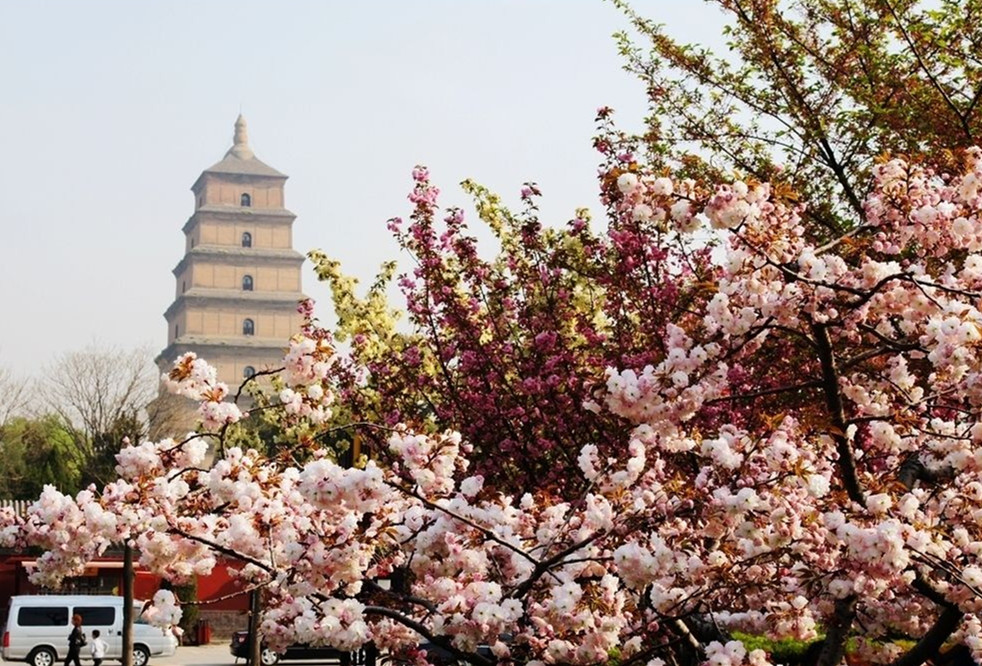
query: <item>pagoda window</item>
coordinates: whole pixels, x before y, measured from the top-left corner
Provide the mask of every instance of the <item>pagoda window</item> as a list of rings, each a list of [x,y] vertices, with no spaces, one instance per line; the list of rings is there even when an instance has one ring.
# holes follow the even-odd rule
[[[242,279],[242,291],[253,291],[253,279],[251,275],[245,275]]]
[[[250,232],[243,232],[241,239],[241,243],[242,247],[252,247],[252,236]]]
[[[240,198],[240,205],[243,207],[251,207],[251,196],[247,193],[243,193]]]
[[[248,364],[243,370],[243,378],[246,379],[252,378],[257,373],[254,367]]]
[[[246,336],[251,336],[255,334],[255,324],[253,320],[248,318],[243,321],[242,330],[242,334]]]

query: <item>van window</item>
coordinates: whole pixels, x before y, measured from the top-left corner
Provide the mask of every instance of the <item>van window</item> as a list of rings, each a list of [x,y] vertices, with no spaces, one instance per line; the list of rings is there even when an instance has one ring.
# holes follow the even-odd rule
[[[20,607],[18,614],[18,626],[55,626],[64,627],[68,625],[68,609],[66,606],[58,607],[46,606],[48,607]]]
[[[83,626],[110,626],[114,624],[115,620],[115,607],[109,606],[104,606],[84,607],[76,606],[73,611],[82,617],[83,622]]]

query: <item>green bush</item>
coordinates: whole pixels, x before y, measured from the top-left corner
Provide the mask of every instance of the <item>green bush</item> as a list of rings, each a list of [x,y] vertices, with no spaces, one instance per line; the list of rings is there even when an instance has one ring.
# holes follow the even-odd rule
[[[197,603],[197,578],[192,578],[188,583],[180,585],[175,585],[173,589],[174,594],[181,603],[182,615],[179,625],[184,632],[185,642],[194,642],[197,638],[196,633],[199,616],[199,607]]]
[[[742,642],[748,651],[759,649],[763,650],[769,654],[773,662],[784,664],[797,664],[802,662],[807,651],[816,641],[807,641],[792,639],[785,639],[775,640],[764,637],[734,632],[733,637]]]

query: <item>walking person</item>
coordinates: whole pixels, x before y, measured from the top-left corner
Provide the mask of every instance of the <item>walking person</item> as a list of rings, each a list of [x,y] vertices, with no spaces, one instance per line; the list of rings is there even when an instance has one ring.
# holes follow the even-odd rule
[[[107,645],[105,641],[100,638],[100,630],[93,630],[92,635],[92,640],[90,649],[93,660],[93,666],[101,666],[102,662],[105,657],[107,649]]]
[[[72,618],[73,629],[68,638],[69,647],[65,662],[65,666],[70,666],[73,662],[75,666],[81,666],[80,659],[80,650],[86,643],[86,637],[82,625],[82,616],[76,613]]]

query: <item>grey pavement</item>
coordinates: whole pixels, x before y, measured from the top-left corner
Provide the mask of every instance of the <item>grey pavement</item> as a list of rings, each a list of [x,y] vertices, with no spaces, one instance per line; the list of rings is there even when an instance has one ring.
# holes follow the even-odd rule
[[[230,654],[228,641],[224,642],[216,642],[203,646],[180,646],[174,655],[169,657],[151,657],[148,666],[182,666],[186,665],[203,666],[232,666],[237,660]],[[240,666],[244,664],[244,660],[239,660]]]
[[[151,657],[148,666],[232,666],[236,663],[240,666],[245,666],[245,660],[241,659],[237,661],[230,652],[228,640],[220,642],[214,642],[205,646],[179,646],[174,656],[167,657]],[[292,660],[280,663],[284,666],[317,666],[323,664],[338,666],[337,660]],[[118,662],[106,662],[104,666],[118,666]]]

